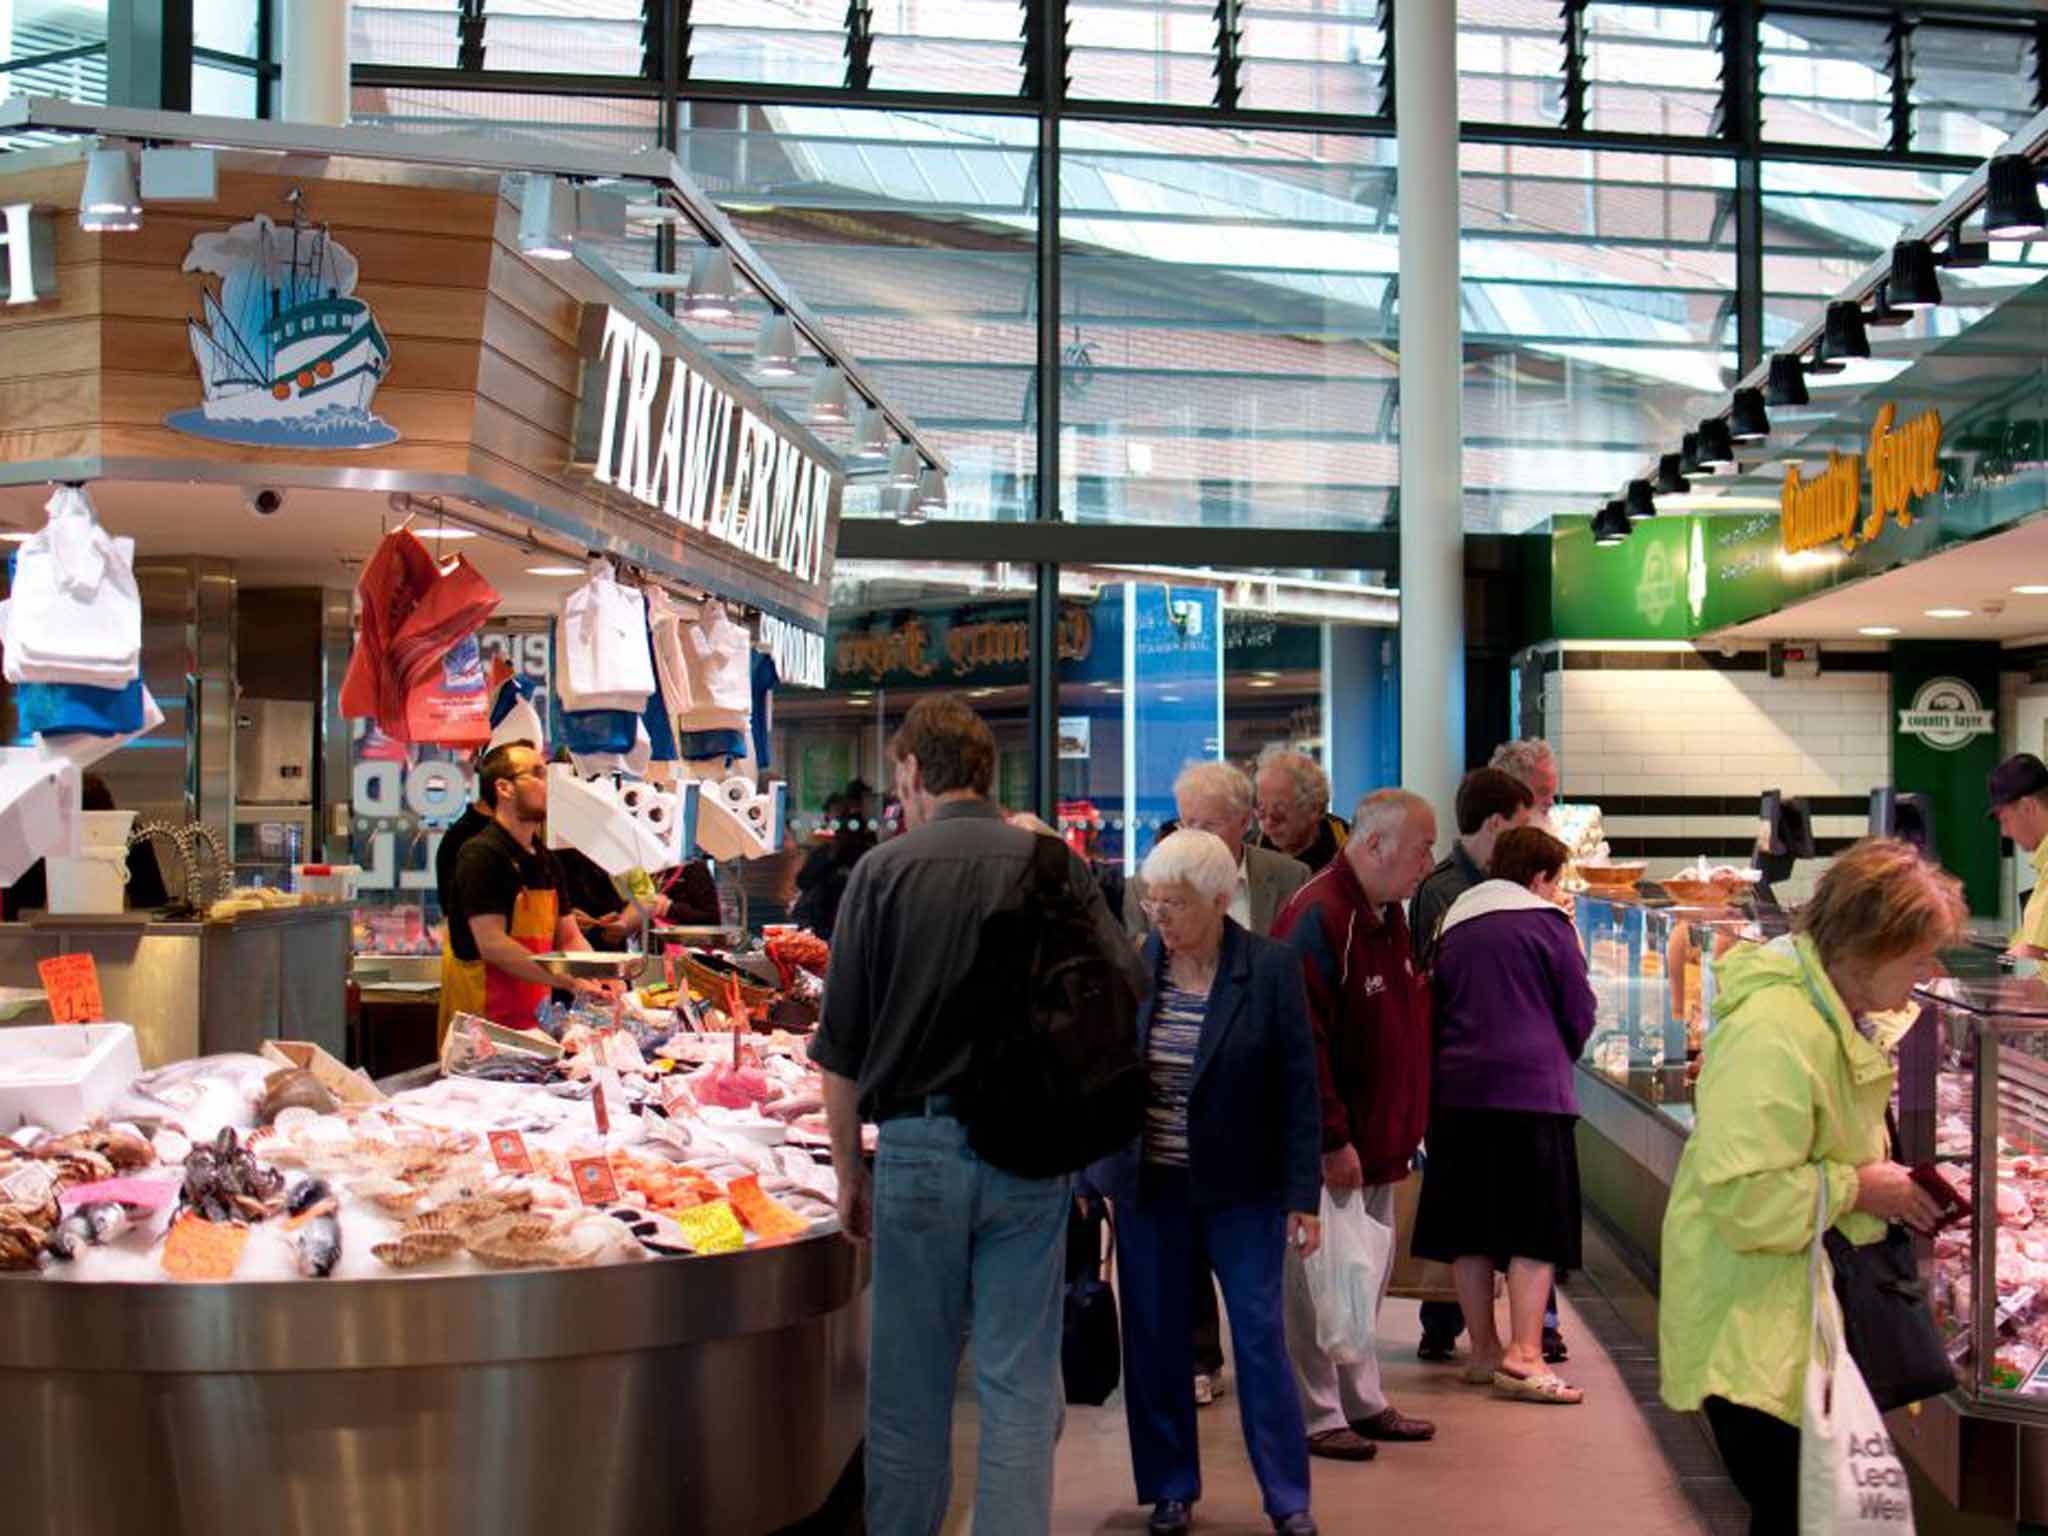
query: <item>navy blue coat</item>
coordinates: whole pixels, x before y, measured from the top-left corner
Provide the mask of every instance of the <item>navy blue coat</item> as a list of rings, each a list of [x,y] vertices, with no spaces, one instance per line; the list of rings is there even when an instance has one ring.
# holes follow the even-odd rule
[[[1287,946],[1253,935],[1226,917],[1217,973],[1207,1001],[1189,1103],[1190,1197],[1196,1206],[1278,1202],[1287,1211],[1317,1213],[1321,1188],[1321,1133],[1317,1061],[1299,958]],[[1144,1200],[1146,1180],[1139,1141],[1090,1167],[1087,1180],[1111,1198]],[[1139,1055],[1144,1060],[1151,1026],[1165,983],[1167,956],[1157,933],[1147,938],[1143,954],[1155,983],[1138,1019]]]

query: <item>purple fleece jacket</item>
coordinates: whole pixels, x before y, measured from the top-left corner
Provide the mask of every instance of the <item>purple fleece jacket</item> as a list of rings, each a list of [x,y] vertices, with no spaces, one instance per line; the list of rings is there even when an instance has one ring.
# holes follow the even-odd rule
[[[1444,933],[1435,968],[1436,1036],[1433,1102],[1442,1107],[1578,1115],[1572,1069],[1595,1025],[1595,999],[1572,921],[1560,910],[1496,911],[1452,926]]]

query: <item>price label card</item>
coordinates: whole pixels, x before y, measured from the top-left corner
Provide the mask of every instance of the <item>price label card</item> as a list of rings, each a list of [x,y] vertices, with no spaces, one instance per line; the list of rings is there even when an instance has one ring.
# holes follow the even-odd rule
[[[663,1082],[660,1101],[663,1109],[672,1119],[685,1117],[696,1109],[695,1099],[687,1081],[679,1076],[672,1076]]]
[[[617,1203],[620,1198],[615,1176],[607,1158],[602,1156],[571,1159],[569,1167],[577,1194],[585,1206],[603,1207]]]
[[[724,1200],[715,1200],[674,1212],[673,1218],[686,1243],[699,1254],[735,1251],[745,1247],[745,1233],[730,1203]]]
[[[474,1061],[486,1060],[497,1054],[497,1049],[483,1026],[480,1022],[473,1022],[469,1027],[469,1037]]]
[[[89,953],[71,953],[57,956],[38,962],[37,970],[54,1020],[59,1023],[88,1023],[104,1021],[105,1013],[95,962]]]
[[[607,1066],[617,1071],[646,1071],[647,1063],[637,1041],[631,1033],[623,1029],[607,1031],[603,1038],[602,1058]]]
[[[175,1279],[183,1281],[225,1281],[233,1276],[250,1235],[250,1229],[229,1223],[216,1223],[188,1214],[174,1220],[166,1238],[161,1260],[164,1271]]]
[[[490,1153],[499,1171],[508,1174],[526,1175],[533,1172],[531,1157],[520,1132],[507,1130],[491,1132],[489,1138]]]

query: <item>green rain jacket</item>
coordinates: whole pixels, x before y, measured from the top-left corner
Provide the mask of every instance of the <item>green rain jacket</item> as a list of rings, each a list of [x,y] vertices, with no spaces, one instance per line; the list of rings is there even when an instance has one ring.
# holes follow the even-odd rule
[[[1858,1193],[1857,1166],[1887,1156],[1885,1114],[1895,1075],[1889,1058],[1860,1034],[1808,938],[1802,935],[1735,947],[1716,963],[1717,1003],[1695,1097],[1696,1127],[1680,1161],[1663,1228],[1659,1328],[1663,1399],[1676,1410],[1691,1411],[1713,1395],[1799,1425],[1811,1322],[1808,1262],[1819,1177],[1827,1179],[1829,1221],[1855,1244],[1875,1242],[1885,1231],[1880,1219],[1851,1210]]]

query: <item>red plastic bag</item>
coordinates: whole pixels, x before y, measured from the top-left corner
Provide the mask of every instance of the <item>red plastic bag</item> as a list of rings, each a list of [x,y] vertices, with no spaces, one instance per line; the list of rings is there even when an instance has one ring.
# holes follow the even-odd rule
[[[467,748],[484,746],[491,736],[490,698],[476,638],[473,634],[456,641],[430,675],[407,692],[405,705],[407,737],[414,743]]]

